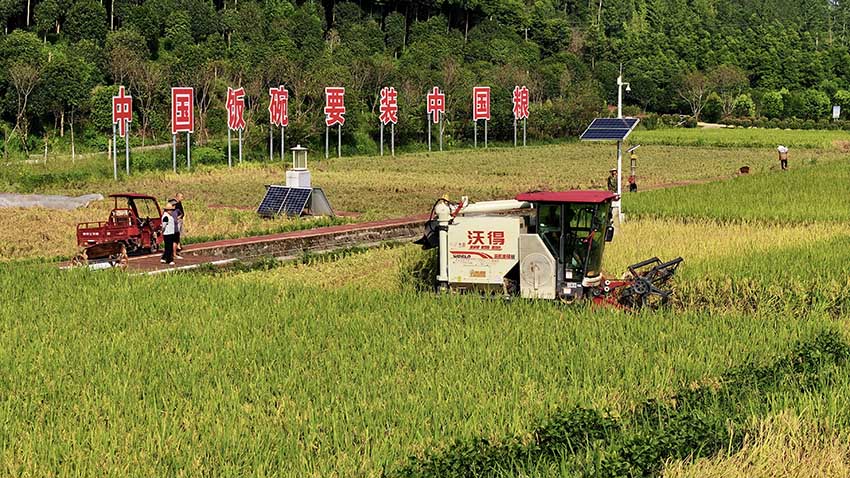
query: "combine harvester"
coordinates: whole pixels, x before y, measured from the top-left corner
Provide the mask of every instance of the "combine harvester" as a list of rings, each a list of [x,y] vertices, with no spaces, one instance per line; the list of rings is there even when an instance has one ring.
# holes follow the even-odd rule
[[[436,285],[438,290],[458,292],[473,291],[534,299],[556,299],[567,302],[588,297],[596,304],[632,309],[665,304],[673,291],[662,289],[673,276],[682,258],[664,262],[655,257],[628,267],[629,273],[622,279],[610,279],[602,275],[601,268],[605,244],[613,239],[612,203],[618,196],[606,191],[572,190],[563,192],[531,192],[518,195],[515,200],[507,200],[472,203],[465,197],[457,204],[442,198],[435,203],[423,237],[416,242],[425,249],[438,248],[438,270]]]

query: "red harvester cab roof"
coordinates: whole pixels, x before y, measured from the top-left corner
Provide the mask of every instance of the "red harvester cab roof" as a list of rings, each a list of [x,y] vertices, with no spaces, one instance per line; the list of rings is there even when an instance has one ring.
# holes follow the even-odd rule
[[[522,193],[516,196],[516,200],[537,203],[541,202],[552,203],[586,203],[599,204],[616,198],[615,194],[608,191],[600,190],[569,190],[571,191],[551,192],[532,192]]]
[[[155,197],[147,195],[135,193],[114,193],[116,194],[111,194],[107,197],[114,198],[120,198],[141,199],[155,199]]]

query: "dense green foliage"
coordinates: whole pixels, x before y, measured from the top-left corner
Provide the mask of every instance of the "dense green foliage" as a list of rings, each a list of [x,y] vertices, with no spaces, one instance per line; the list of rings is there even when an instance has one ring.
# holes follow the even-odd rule
[[[109,129],[108,102],[115,84],[124,84],[135,98],[134,134],[160,142],[168,139],[169,86],[182,85],[195,87],[198,141],[224,133],[223,97],[227,85],[244,86],[247,93],[248,147],[260,151],[267,140],[267,87],[283,84],[291,91],[291,140],[316,146],[322,137],[323,87],[334,85],[346,86],[348,109],[344,143],[350,152],[371,153],[377,149],[377,90],[393,84],[400,92],[399,144],[425,141],[424,93],[437,84],[448,93],[447,144],[467,143],[472,136],[471,87],[476,84],[492,85],[494,117],[489,126],[491,139],[512,138],[510,92],[517,83],[530,86],[532,99],[529,133],[533,139],[577,134],[608,103],[616,102],[615,80],[620,63],[633,90],[625,96],[626,104],[657,113],[707,114],[711,119],[732,115],[820,119],[828,116],[830,103],[846,104],[850,57],[846,5],[820,0],[793,2],[758,2],[657,0],[578,2],[569,0],[487,1],[430,0],[426,2],[293,2],[286,0],[207,1],[117,0],[1,0],[0,17],[7,33],[0,39],[0,108],[4,153],[66,147],[68,129],[75,125],[83,147],[103,149]]]

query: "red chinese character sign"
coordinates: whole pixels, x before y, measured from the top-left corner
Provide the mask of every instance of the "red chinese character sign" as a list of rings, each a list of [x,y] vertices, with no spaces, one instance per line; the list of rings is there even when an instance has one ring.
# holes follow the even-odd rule
[[[515,86],[512,97],[514,121],[514,145],[517,146],[517,121],[521,118],[523,121],[523,145],[526,146],[526,129],[527,119],[529,115],[529,89],[525,86]]]
[[[116,124],[118,129],[118,134],[125,139],[126,175],[130,175],[129,150],[129,124],[132,120],[132,96],[126,95],[124,86],[120,86],[118,95],[113,97],[112,103],[113,141],[113,163],[114,179],[117,179],[117,151]]]
[[[487,146],[487,125],[491,117],[490,112],[490,87],[476,86],[473,90],[473,106],[474,136],[474,146],[477,147],[477,130],[478,120],[484,120],[485,136],[485,149]]]
[[[329,142],[329,128],[334,125],[338,126],[338,157],[341,157],[341,127],[345,122],[345,116],[346,110],[344,102],[345,91],[345,87],[325,87],[325,105],[324,112],[326,116],[326,142],[325,157],[328,158]]]
[[[379,118],[381,122],[380,131],[380,153],[383,157],[383,145],[384,127],[389,123],[391,130],[391,153],[394,157],[394,126],[398,121],[398,110],[397,91],[392,87],[385,87],[380,90],[379,105]]]
[[[284,160],[285,140],[285,128],[288,124],[289,120],[288,115],[288,92],[285,87],[281,85],[277,88],[269,88],[269,111],[270,125],[279,126],[281,131],[281,143],[280,150],[281,160]],[[273,129],[269,127],[270,137],[270,151],[270,159],[273,159]]]
[[[177,173],[176,146],[176,138],[179,133],[186,133],[187,161],[187,169],[191,168],[191,135],[194,131],[194,89],[191,87],[173,87],[171,90],[171,124],[173,145],[173,171]]]
[[[428,147],[431,152],[431,123],[439,124],[439,139],[440,149],[442,152],[442,139],[443,135],[442,118],[445,113],[445,94],[440,91],[439,87],[435,86],[426,96],[426,113],[429,117],[427,122],[428,126]]]
[[[228,165],[232,168],[231,137],[231,130],[238,130],[239,158],[239,163],[242,163],[242,132],[245,127],[244,113],[245,105],[245,90],[241,87],[237,89],[228,86],[225,106],[228,116]]]

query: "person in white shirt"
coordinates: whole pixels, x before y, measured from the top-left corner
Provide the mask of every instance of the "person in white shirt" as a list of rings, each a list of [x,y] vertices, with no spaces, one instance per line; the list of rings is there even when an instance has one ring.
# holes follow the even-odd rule
[[[779,154],[780,166],[782,170],[788,170],[788,153],[789,149],[783,145],[779,145],[777,149]]]
[[[160,262],[165,264],[174,265],[174,242],[177,230],[177,222],[172,214],[175,208],[174,203],[168,202],[164,207],[162,218],[162,231],[164,242],[164,250]]]

